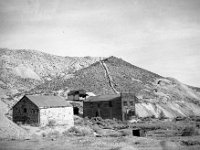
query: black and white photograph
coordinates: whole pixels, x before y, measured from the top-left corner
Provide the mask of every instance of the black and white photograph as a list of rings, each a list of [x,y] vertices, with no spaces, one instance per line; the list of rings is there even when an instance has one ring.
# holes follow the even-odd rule
[[[200,150],[200,0],[0,0],[0,150]]]

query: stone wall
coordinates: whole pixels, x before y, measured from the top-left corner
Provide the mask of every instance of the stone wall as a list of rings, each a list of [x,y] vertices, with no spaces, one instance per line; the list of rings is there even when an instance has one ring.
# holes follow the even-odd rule
[[[54,122],[58,125],[66,125],[73,126],[74,124],[73,111],[73,107],[59,107],[55,108],[52,108],[40,109],[40,126],[44,126],[48,125],[50,121],[55,120],[52,122]]]

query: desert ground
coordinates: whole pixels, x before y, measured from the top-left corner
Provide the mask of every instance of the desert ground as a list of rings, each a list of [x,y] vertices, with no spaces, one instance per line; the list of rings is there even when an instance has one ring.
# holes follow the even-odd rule
[[[134,123],[129,123],[129,124],[116,121],[117,120],[104,120],[100,118],[88,119],[84,119],[75,115],[75,126],[73,127],[67,128],[67,126],[60,126],[50,125],[46,127],[32,127],[28,125],[20,125],[20,127],[28,132],[29,136],[22,138],[7,138],[1,139],[0,144],[0,149],[3,150],[35,150],[39,149],[48,150],[52,149],[65,150],[72,150],[70,149],[79,150],[196,150],[200,149],[199,118],[195,117],[187,118],[177,118],[173,120],[164,119],[162,120],[151,118],[146,118]],[[140,137],[132,135],[132,129],[138,129],[145,130],[145,134]]]

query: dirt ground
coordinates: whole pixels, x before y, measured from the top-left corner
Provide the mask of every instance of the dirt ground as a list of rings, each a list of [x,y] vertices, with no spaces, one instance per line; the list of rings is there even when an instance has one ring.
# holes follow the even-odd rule
[[[56,126],[43,128],[39,127],[25,126],[20,126],[20,128],[30,133],[33,136],[26,138],[20,138],[20,133],[18,138],[13,137],[11,138],[5,138],[0,140],[0,150],[200,150],[200,123],[200,118],[186,119],[179,121],[157,120],[153,119],[141,121],[137,123],[129,124],[123,124],[114,120],[103,120],[98,118],[89,120],[87,119],[83,119],[79,117],[75,117],[75,126],[69,129],[68,130],[65,126],[61,127]],[[132,128],[138,128],[146,130],[146,134],[142,137],[132,136]],[[1,131],[4,128],[0,128]]]
[[[19,150],[23,149],[28,150],[36,150],[40,149],[45,150],[58,150],[56,149],[63,150],[113,150],[141,150],[145,149],[154,150],[161,150],[163,149],[163,145],[167,145],[171,147],[172,148],[182,148],[178,144],[170,142],[166,143],[168,142],[163,143],[158,140],[155,140],[146,138],[132,137],[134,136],[130,137],[68,137],[53,139],[47,139],[49,138],[43,139],[38,139],[22,141],[0,141],[1,150]]]
[[[117,137],[103,137],[83,136],[79,137],[75,136],[71,137],[67,137],[51,138],[37,138],[29,140],[4,140],[0,141],[0,150],[39,150],[37,149],[44,150],[196,150],[200,149],[200,145],[185,145],[181,143],[179,138],[173,137],[173,139],[169,139],[165,140],[161,139],[161,140],[150,137],[137,137],[133,136]],[[188,138],[194,139],[196,138],[196,140],[200,139],[199,135],[198,137],[187,137],[184,139],[188,142]]]

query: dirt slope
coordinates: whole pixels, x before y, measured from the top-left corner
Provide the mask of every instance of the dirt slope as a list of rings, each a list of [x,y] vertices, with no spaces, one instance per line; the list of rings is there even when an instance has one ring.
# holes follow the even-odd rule
[[[26,131],[14,123],[5,116],[5,113],[8,112],[8,107],[5,103],[0,100],[0,139],[24,139],[28,137],[28,135]]]

